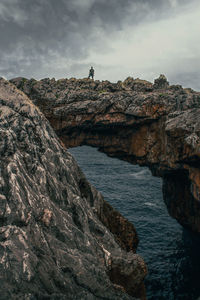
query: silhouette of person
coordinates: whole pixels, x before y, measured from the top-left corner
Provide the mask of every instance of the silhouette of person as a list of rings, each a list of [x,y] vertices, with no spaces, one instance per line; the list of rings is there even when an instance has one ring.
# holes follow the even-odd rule
[[[89,71],[89,73],[88,80],[91,76],[92,80],[94,77],[94,70],[92,66],[91,67]]]

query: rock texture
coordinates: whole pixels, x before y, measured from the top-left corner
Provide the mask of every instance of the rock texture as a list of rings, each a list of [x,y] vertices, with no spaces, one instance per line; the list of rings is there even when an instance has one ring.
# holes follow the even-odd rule
[[[104,200],[100,193],[89,184],[73,158],[61,144],[50,125],[43,115],[27,97],[13,85],[3,79],[0,79],[0,283],[0,300],[17,299],[23,300],[48,299],[84,299],[145,299],[143,280],[147,271],[143,259],[135,253],[138,241],[137,235],[133,226],[108,204]],[[46,113],[49,105],[49,118],[53,112],[53,105],[55,104],[54,93],[49,91],[52,96],[52,105],[43,102]],[[35,87],[40,96],[45,95],[46,91],[41,83],[36,82]],[[43,81],[44,85],[50,90],[50,84]],[[54,85],[59,85],[54,81]]]
[[[40,81],[17,78],[11,81],[18,87],[23,90],[44,113],[59,136],[67,147],[71,147],[85,144],[97,147],[108,155],[117,157],[135,164],[148,166],[154,175],[163,177],[163,195],[170,214],[182,224],[196,232],[200,232],[200,121],[199,117],[200,109],[200,94],[190,89],[184,89],[179,85],[169,85],[165,76],[161,75],[154,83],[129,77],[124,82],[112,83],[105,81],[101,82],[84,79],[80,80],[72,79],[62,79],[57,81],[53,79],[44,79]]]

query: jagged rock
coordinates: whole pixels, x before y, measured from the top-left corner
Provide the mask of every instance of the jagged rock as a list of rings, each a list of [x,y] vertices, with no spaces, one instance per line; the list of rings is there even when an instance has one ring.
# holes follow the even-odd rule
[[[151,91],[153,90],[153,86],[152,83],[149,82],[145,80],[142,80],[138,78],[134,80],[132,77],[128,77],[123,83],[124,88],[125,87],[134,91],[140,92]]]
[[[143,280],[147,271],[143,260],[135,252],[138,240],[134,227],[108,204],[104,200],[100,193],[89,184],[73,158],[61,144],[48,122],[43,115],[24,94],[13,85],[1,78],[0,86],[0,212],[0,300],[24,299],[71,299],[76,300],[83,299],[135,299],[134,295],[145,300]],[[50,86],[57,84],[60,93],[66,81],[58,83],[53,80],[44,80],[39,83],[34,80],[17,79],[18,85],[36,95],[45,95],[44,86],[49,90],[55,90],[55,86]],[[127,282],[120,281],[121,277],[126,278]],[[116,268],[119,272],[119,278],[116,273]],[[109,230],[113,230],[113,235]],[[108,219],[112,216],[112,220]]]
[[[160,78],[155,79],[154,82],[154,88],[157,89],[167,89],[169,86],[169,82],[167,80],[166,76],[162,74],[158,77]]]
[[[189,89],[184,89],[180,86],[169,86],[166,77],[161,75],[153,84],[142,81],[142,86],[148,88],[135,88],[136,80],[129,78],[123,82],[118,82],[116,90],[116,84],[89,80],[65,80],[54,82],[44,83],[38,80],[33,91],[30,82],[26,81],[23,88],[35,104],[37,104],[47,117],[59,136],[67,147],[82,145],[89,145],[97,147],[108,155],[117,157],[135,164],[148,166],[154,175],[163,177],[163,191],[164,199],[170,214],[182,224],[196,232],[200,232],[200,122],[199,116],[200,110],[200,93]],[[20,87],[14,78],[13,83]],[[58,94],[57,98],[52,96]]]

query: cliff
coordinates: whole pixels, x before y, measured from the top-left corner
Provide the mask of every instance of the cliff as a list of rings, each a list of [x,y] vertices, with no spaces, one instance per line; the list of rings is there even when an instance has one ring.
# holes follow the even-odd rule
[[[46,119],[36,106],[31,102],[27,96],[10,83],[0,78],[0,242],[0,296],[1,300],[16,299],[71,299],[75,300],[84,299],[135,299],[134,296],[145,300],[143,280],[147,271],[143,259],[135,253],[137,248],[138,240],[135,228],[106,202],[101,195],[86,179],[73,158],[62,145]],[[41,95],[46,93],[43,85],[36,83],[36,88],[42,86]],[[50,105],[49,118],[53,113],[54,107]],[[48,105],[45,100],[44,106],[46,110]],[[51,88],[47,83],[46,88]]]
[[[15,85],[26,93],[45,115],[67,148],[81,145],[91,145],[108,154],[133,163],[149,167],[154,175],[163,177],[163,197],[171,216],[177,219],[180,224],[196,232],[200,232],[200,123],[199,119],[200,107],[200,94],[190,89],[184,89],[178,85],[170,85],[163,74],[153,83],[138,79],[128,78],[123,82],[111,83],[107,81],[102,82],[85,79],[62,79],[57,81],[53,79],[44,79],[40,81],[18,78],[11,80]]]

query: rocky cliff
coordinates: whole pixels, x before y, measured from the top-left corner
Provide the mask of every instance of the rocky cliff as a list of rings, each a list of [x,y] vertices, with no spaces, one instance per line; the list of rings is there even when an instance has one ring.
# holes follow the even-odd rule
[[[135,253],[138,241],[137,235],[133,226],[108,204],[98,192],[89,184],[73,158],[61,144],[45,117],[26,95],[4,79],[0,79],[0,283],[0,300],[25,299],[70,299],[76,300],[85,299],[145,299],[143,281],[146,274],[146,267],[142,258]],[[49,91],[53,97],[48,96],[47,102],[42,100],[42,108],[49,117],[54,114],[54,108],[59,109],[52,125],[59,126],[56,120],[62,105],[54,106],[59,98],[54,93]],[[37,105],[46,93],[46,89],[51,90],[51,82],[42,81],[43,83],[35,82]],[[73,140],[78,142],[78,136]],[[60,124],[59,133],[63,125]],[[59,83],[53,82],[58,87]],[[74,102],[75,107],[79,104]]]
[[[128,78],[123,82],[111,83],[107,81],[102,82],[85,79],[80,80],[72,79],[62,79],[57,81],[53,79],[44,79],[40,81],[17,78],[12,81],[17,87],[24,91],[41,110],[48,119],[58,135],[67,147],[82,145],[91,145],[108,154],[130,162],[130,163],[148,166],[154,175],[163,177],[163,197],[171,216],[177,219],[180,223],[196,232],[200,232],[200,122],[199,118],[200,108],[200,94],[190,89],[184,89],[178,85],[170,86],[163,74],[154,83],[138,79]]]

